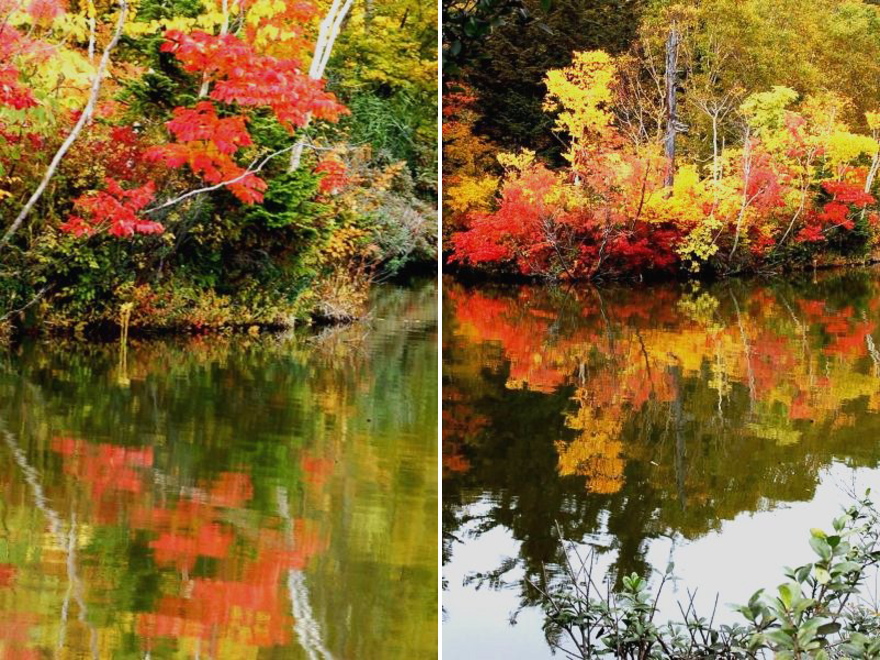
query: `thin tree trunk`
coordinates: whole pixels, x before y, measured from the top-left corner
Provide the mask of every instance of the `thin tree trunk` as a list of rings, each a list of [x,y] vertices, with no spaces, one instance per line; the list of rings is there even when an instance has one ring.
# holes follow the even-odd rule
[[[230,19],[228,0],[222,0],[222,7],[223,21],[220,28],[220,36],[228,35]],[[210,86],[210,80],[206,72],[203,72],[201,85],[198,94],[198,98],[203,98],[207,96]]]
[[[802,178],[801,192],[801,196],[798,208],[792,217],[783,235],[773,249],[774,251],[782,245],[790,234],[805,207],[809,185],[809,172],[812,166],[813,152],[808,152],[804,174]]]
[[[872,162],[865,184],[864,191],[866,193],[870,193],[872,187],[875,179],[880,168],[880,150],[873,155]]]
[[[716,184],[720,179],[720,157],[718,141],[718,115],[713,113],[712,118],[713,144],[713,180]]]
[[[872,162],[867,176],[864,188],[864,192],[870,194],[872,188],[879,169],[880,169],[880,150],[878,150],[872,158]],[[864,206],[861,211],[860,216],[861,220],[864,220],[867,210],[867,206]],[[875,130],[875,140],[877,139]]]
[[[729,257],[732,259],[737,249],[743,220],[748,207],[751,201],[748,196],[748,190],[751,168],[751,155],[750,132],[747,125],[743,150],[743,199],[740,211],[737,219],[733,245]]]
[[[126,18],[128,7],[126,0],[117,0],[120,10],[119,15],[112,38],[105,48],[93,80],[88,101],[77,122],[52,159],[40,183],[11,225],[0,240],[0,250],[8,243],[21,226],[47,188],[61,161],[91,118],[95,108],[100,91],[102,81],[109,63],[111,53],[119,41]]]
[[[333,656],[325,645],[321,627],[314,614],[310,602],[310,595],[305,580],[305,574],[302,570],[289,569],[287,583],[291,606],[291,612],[294,622],[294,630],[302,647],[310,660],[317,660],[321,658],[332,660]],[[294,526],[290,515],[287,489],[279,486],[276,491],[277,509],[280,516],[284,520],[289,548],[291,551],[296,541],[294,537]]]
[[[25,480],[31,488],[35,505],[46,517],[49,529],[59,547],[66,549],[67,558],[66,562],[69,593],[77,603],[80,622],[89,629],[91,657],[97,660],[99,655],[97,631],[93,624],[89,622],[82,581],[78,575],[75,557],[76,537],[75,530],[76,522],[75,515],[72,511],[69,532],[65,534],[61,517],[50,505],[41,481],[39,472],[29,463],[26,455],[13,434],[5,428],[5,424],[0,419],[0,433],[11,452],[14,460],[21,470]]]
[[[677,101],[678,59],[678,49],[680,38],[677,26],[673,22],[666,44],[666,62],[665,77],[667,114],[666,119],[666,131],[664,144],[667,167],[664,186],[672,186],[674,182],[675,154],[675,141],[678,130]]]
[[[89,32],[88,57],[90,64],[94,61],[96,42],[96,8],[93,1],[89,0],[87,7]]]
[[[683,397],[682,392],[680,366],[676,366],[669,369],[676,385],[676,393],[671,406],[675,430],[676,443],[675,448],[674,469],[679,505],[683,511],[686,507],[687,501],[685,474],[687,463],[687,456],[685,436],[685,424],[682,401]]]
[[[752,363],[752,349],[742,319],[740,307],[732,289],[728,288],[728,292],[734,304],[737,321],[743,347],[743,352],[746,359],[747,374],[750,397],[750,412],[754,412],[755,404],[757,400],[756,387],[756,381]]]
[[[309,72],[309,77],[315,80],[322,79],[336,39],[341,29],[341,25],[353,4],[353,0],[333,0],[333,3],[321,23]],[[290,172],[296,171],[300,165],[306,141],[304,137],[297,142],[291,154],[289,169]],[[307,130],[311,120],[311,114],[308,114],[301,130]]]

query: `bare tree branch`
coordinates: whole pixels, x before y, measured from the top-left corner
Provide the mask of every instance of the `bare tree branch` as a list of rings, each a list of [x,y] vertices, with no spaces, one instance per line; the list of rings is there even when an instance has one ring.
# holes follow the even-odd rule
[[[241,174],[231,179],[209,186],[193,190],[165,202],[157,206],[144,210],[143,213],[152,213],[177,204],[190,197],[219,189],[237,183],[245,178],[262,170],[269,161],[277,156],[292,150],[297,146],[291,145],[266,155],[254,168],[253,166],[256,161],[247,169]]]
[[[102,81],[109,63],[111,53],[117,44],[122,32],[128,9],[127,0],[118,0],[119,8],[119,14],[112,38],[105,47],[93,80],[88,101],[75,125],[52,159],[39,185],[6,232],[0,239],[0,250],[8,243],[21,226],[46,189],[61,161],[91,118],[95,108],[100,91]]]

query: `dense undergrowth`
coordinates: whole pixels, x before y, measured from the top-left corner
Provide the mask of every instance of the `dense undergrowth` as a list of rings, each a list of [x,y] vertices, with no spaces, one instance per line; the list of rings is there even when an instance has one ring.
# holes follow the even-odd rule
[[[468,14],[473,28],[449,32],[443,55],[450,61],[444,87],[444,246],[451,264],[462,264],[487,274],[525,274],[564,280],[779,271],[821,264],[857,263],[876,258],[880,236],[877,173],[880,168],[880,89],[871,73],[877,66],[860,55],[869,44],[880,44],[880,8],[859,0],[778,3],[713,1],[606,3],[604,15],[571,19],[573,7],[564,2],[497,1],[469,10],[462,3],[448,2],[443,17],[452,29]],[[529,35],[528,45],[513,47],[516,36]],[[623,25],[606,31],[615,18]],[[512,76],[519,61],[520,81]]]
[[[436,9],[418,0],[402,0],[382,4],[288,3],[271,0],[141,0],[116,4],[36,0],[0,6],[5,22],[0,34],[0,79],[0,323],[6,331],[61,332],[125,325],[135,331],[201,330],[231,326],[286,326],[312,316],[341,321],[361,314],[372,282],[436,257]]]

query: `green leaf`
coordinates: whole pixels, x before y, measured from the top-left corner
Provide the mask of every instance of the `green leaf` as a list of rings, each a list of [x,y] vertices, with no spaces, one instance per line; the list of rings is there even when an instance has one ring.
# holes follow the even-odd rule
[[[795,646],[795,639],[790,635],[784,631],[780,630],[775,630],[764,634],[765,638],[772,643],[775,644],[783,649],[793,649]]]
[[[813,535],[810,539],[810,546],[823,561],[827,561],[831,559],[832,555],[832,549],[824,538]]]
[[[789,609],[794,601],[796,593],[799,591],[799,586],[788,583],[787,584],[783,584],[778,587],[779,598],[784,608]]]
[[[800,583],[804,583],[809,576],[813,566],[812,564],[807,564],[796,569],[794,573],[794,579]]]
[[[825,636],[837,633],[841,628],[841,624],[837,622],[830,622],[822,625],[818,628],[817,633],[821,635]]]

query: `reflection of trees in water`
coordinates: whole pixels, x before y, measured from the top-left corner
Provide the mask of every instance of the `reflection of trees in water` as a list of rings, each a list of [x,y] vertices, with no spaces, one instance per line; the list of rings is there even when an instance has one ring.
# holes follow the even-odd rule
[[[478,535],[497,526],[505,527],[520,544],[519,564],[533,580],[541,580],[542,565],[559,563],[552,525],[556,520],[567,538],[584,539],[602,532],[601,541],[616,552],[613,573],[648,572],[645,556],[649,539],[667,536],[700,537],[740,513],[812,497],[822,469],[834,460],[873,467],[880,456],[875,441],[880,403],[875,360],[880,289],[875,273],[820,274],[817,282],[723,282],[715,285],[549,291],[538,287],[470,289],[448,282],[444,331],[444,420],[450,420],[451,432],[444,434],[444,558],[448,562],[463,531]],[[468,504],[491,501],[488,513],[477,522],[464,517]],[[488,572],[487,580],[500,580],[499,572]],[[533,599],[524,586],[523,599]],[[478,419],[480,424],[455,422]]]
[[[79,621],[89,632],[89,653],[92,658],[98,659],[98,632],[88,620],[88,610],[83,597],[83,584],[78,574],[76,553],[77,543],[77,529],[76,516],[72,512],[66,535],[61,516],[49,505],[39,474],[29,463],[14,434],[5,429],[5,424],[0,419],[0,433],[32,492],[33,500],[36,507],[46,518],[51,536],[58,548],[64,548],[67,584],[68,583],[60,615],[58,639],[58,649],[64,648],[71,597],[75,599],[79,614]]]
[[[59,636],[59,616],[68,580],[58,570],[71,555],[82,585],[82,607],[72,601],[63,645],[74,652],[89,652],[88,624],[96,629],[100,652],[163,656],[172,649],[205,657],[240,657],[276,646],[297,657],[395,657],[417,657],[436,647],[436,626],[430,621],[436,604],[436,544],[424,531],[436,529],[436,422],[436,286],[385,290],[368,323],[347,327],[317,339],[312,332],[285,337],[210,336],[164,341],[131,340],[121,384],[117,346],[58,341],[55,345],[27,343],[8,350],[0,367],[0,415],[16,433],[20,451],[59,518],[50,544],[42,536],[48,520],[33,505],[27,479],[10,451],[0,451],[1,473],[0,604],[0,652],[52,652]],[[346,617],[372,621],[372,625],[349,627]],[[405,592],[395,588],[404,572],[411,583]]]

